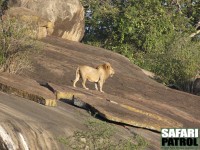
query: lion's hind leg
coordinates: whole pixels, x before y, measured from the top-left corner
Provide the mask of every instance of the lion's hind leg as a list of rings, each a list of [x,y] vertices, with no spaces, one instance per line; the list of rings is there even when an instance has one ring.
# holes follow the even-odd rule
[[[82,84],[83,88],[86,88],[84,89],[89,90],[89,88],[87,88],[85,84],[86,84],[86,80],[88,80],[86,78],[82,78]]]

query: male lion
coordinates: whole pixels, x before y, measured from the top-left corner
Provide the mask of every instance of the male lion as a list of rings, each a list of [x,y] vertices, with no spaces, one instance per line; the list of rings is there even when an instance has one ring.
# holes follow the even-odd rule
[[[110,63],[107,62],[103,64],[98,66],[99,67],[93,68],[89,66],[79,66],[76,71],[76,77],[74,81],[73,82],[73,86],[76,87],[76,84],[79,79],[82,78],[82,84],[83,88],[87,89],[88,90],[90,89],[88,88],[87,88],[85,84],[88,79],[91,82],[95,82],[95,89],[98,90],[98,86],[99,84],[100,92],[103,92],[102,89],[104,83],[106,79],[110,76],[112,77],[114,74],[115,73],[113,68],[111,67]]]

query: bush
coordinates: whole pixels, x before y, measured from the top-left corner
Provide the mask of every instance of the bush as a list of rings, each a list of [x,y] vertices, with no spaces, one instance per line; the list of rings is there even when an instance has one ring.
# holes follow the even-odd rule
[[[21,21],[17,18],[11,18],[7,16],[6,19],[4,16],[4,19],[0,20],[0,71],[2,72],[17,73],[21,73],[23,69],[31,69],[31,63],[29,57],[32,54],[39,51],[38,50],[39,45],[36,39],[36,32],[34,32],[34,28],[36,28],[32,24],[27,22],[25,23]]]
[[[151,53],[143,55],[142,56],[144,57],[138,57],[138,61],[142,67],[152,71],[161,77],[163,83],[168,85],[169,84],[174,84],[181,88],[183,88],[184,84],[188,81],[192,79],[196,74],[199,69],[200,63],[200,53],[199,48],[200,50],[200,44],[197,42],[192,41],[190,37],[185,35],[186,36],[180,35],[176,35],[173,40],[166,48],[164,52],[160,53]],[[144,61],[141,60],[146,60]]]

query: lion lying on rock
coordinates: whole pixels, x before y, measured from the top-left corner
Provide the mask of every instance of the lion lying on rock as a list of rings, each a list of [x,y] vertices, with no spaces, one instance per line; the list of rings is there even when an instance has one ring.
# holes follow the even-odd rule
[[[98,86],[99,84],[100,92],[103,92],[102,89],[104,83],[106,79],[110,76],[112,77],[114,74],[115,73],[113,68],[111,67],[110,63],[107,62],[107,63],[102,64],[95,68],[93,68],[89,66],[79,66],[76,71],[76,77],[74,81],[73,82],[73,86],[76,87],[76,84],[79,79],[82,78],[82,84],[83,88],[87,89],[88,91],[89,87],[88,89],[85,84],[88,79],[90,82],[94,82],[95,84],[95,89],[98,90]]]

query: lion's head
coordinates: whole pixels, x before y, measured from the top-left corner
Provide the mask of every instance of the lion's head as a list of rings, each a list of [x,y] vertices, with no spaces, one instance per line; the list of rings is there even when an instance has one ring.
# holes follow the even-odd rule
[[[103,69],[104,70],[107,77],[110,77],[108,76],[112,77],[115,73],[114,69],[111,67],[110,63],[107,62],[97,67],[96,69]]]

